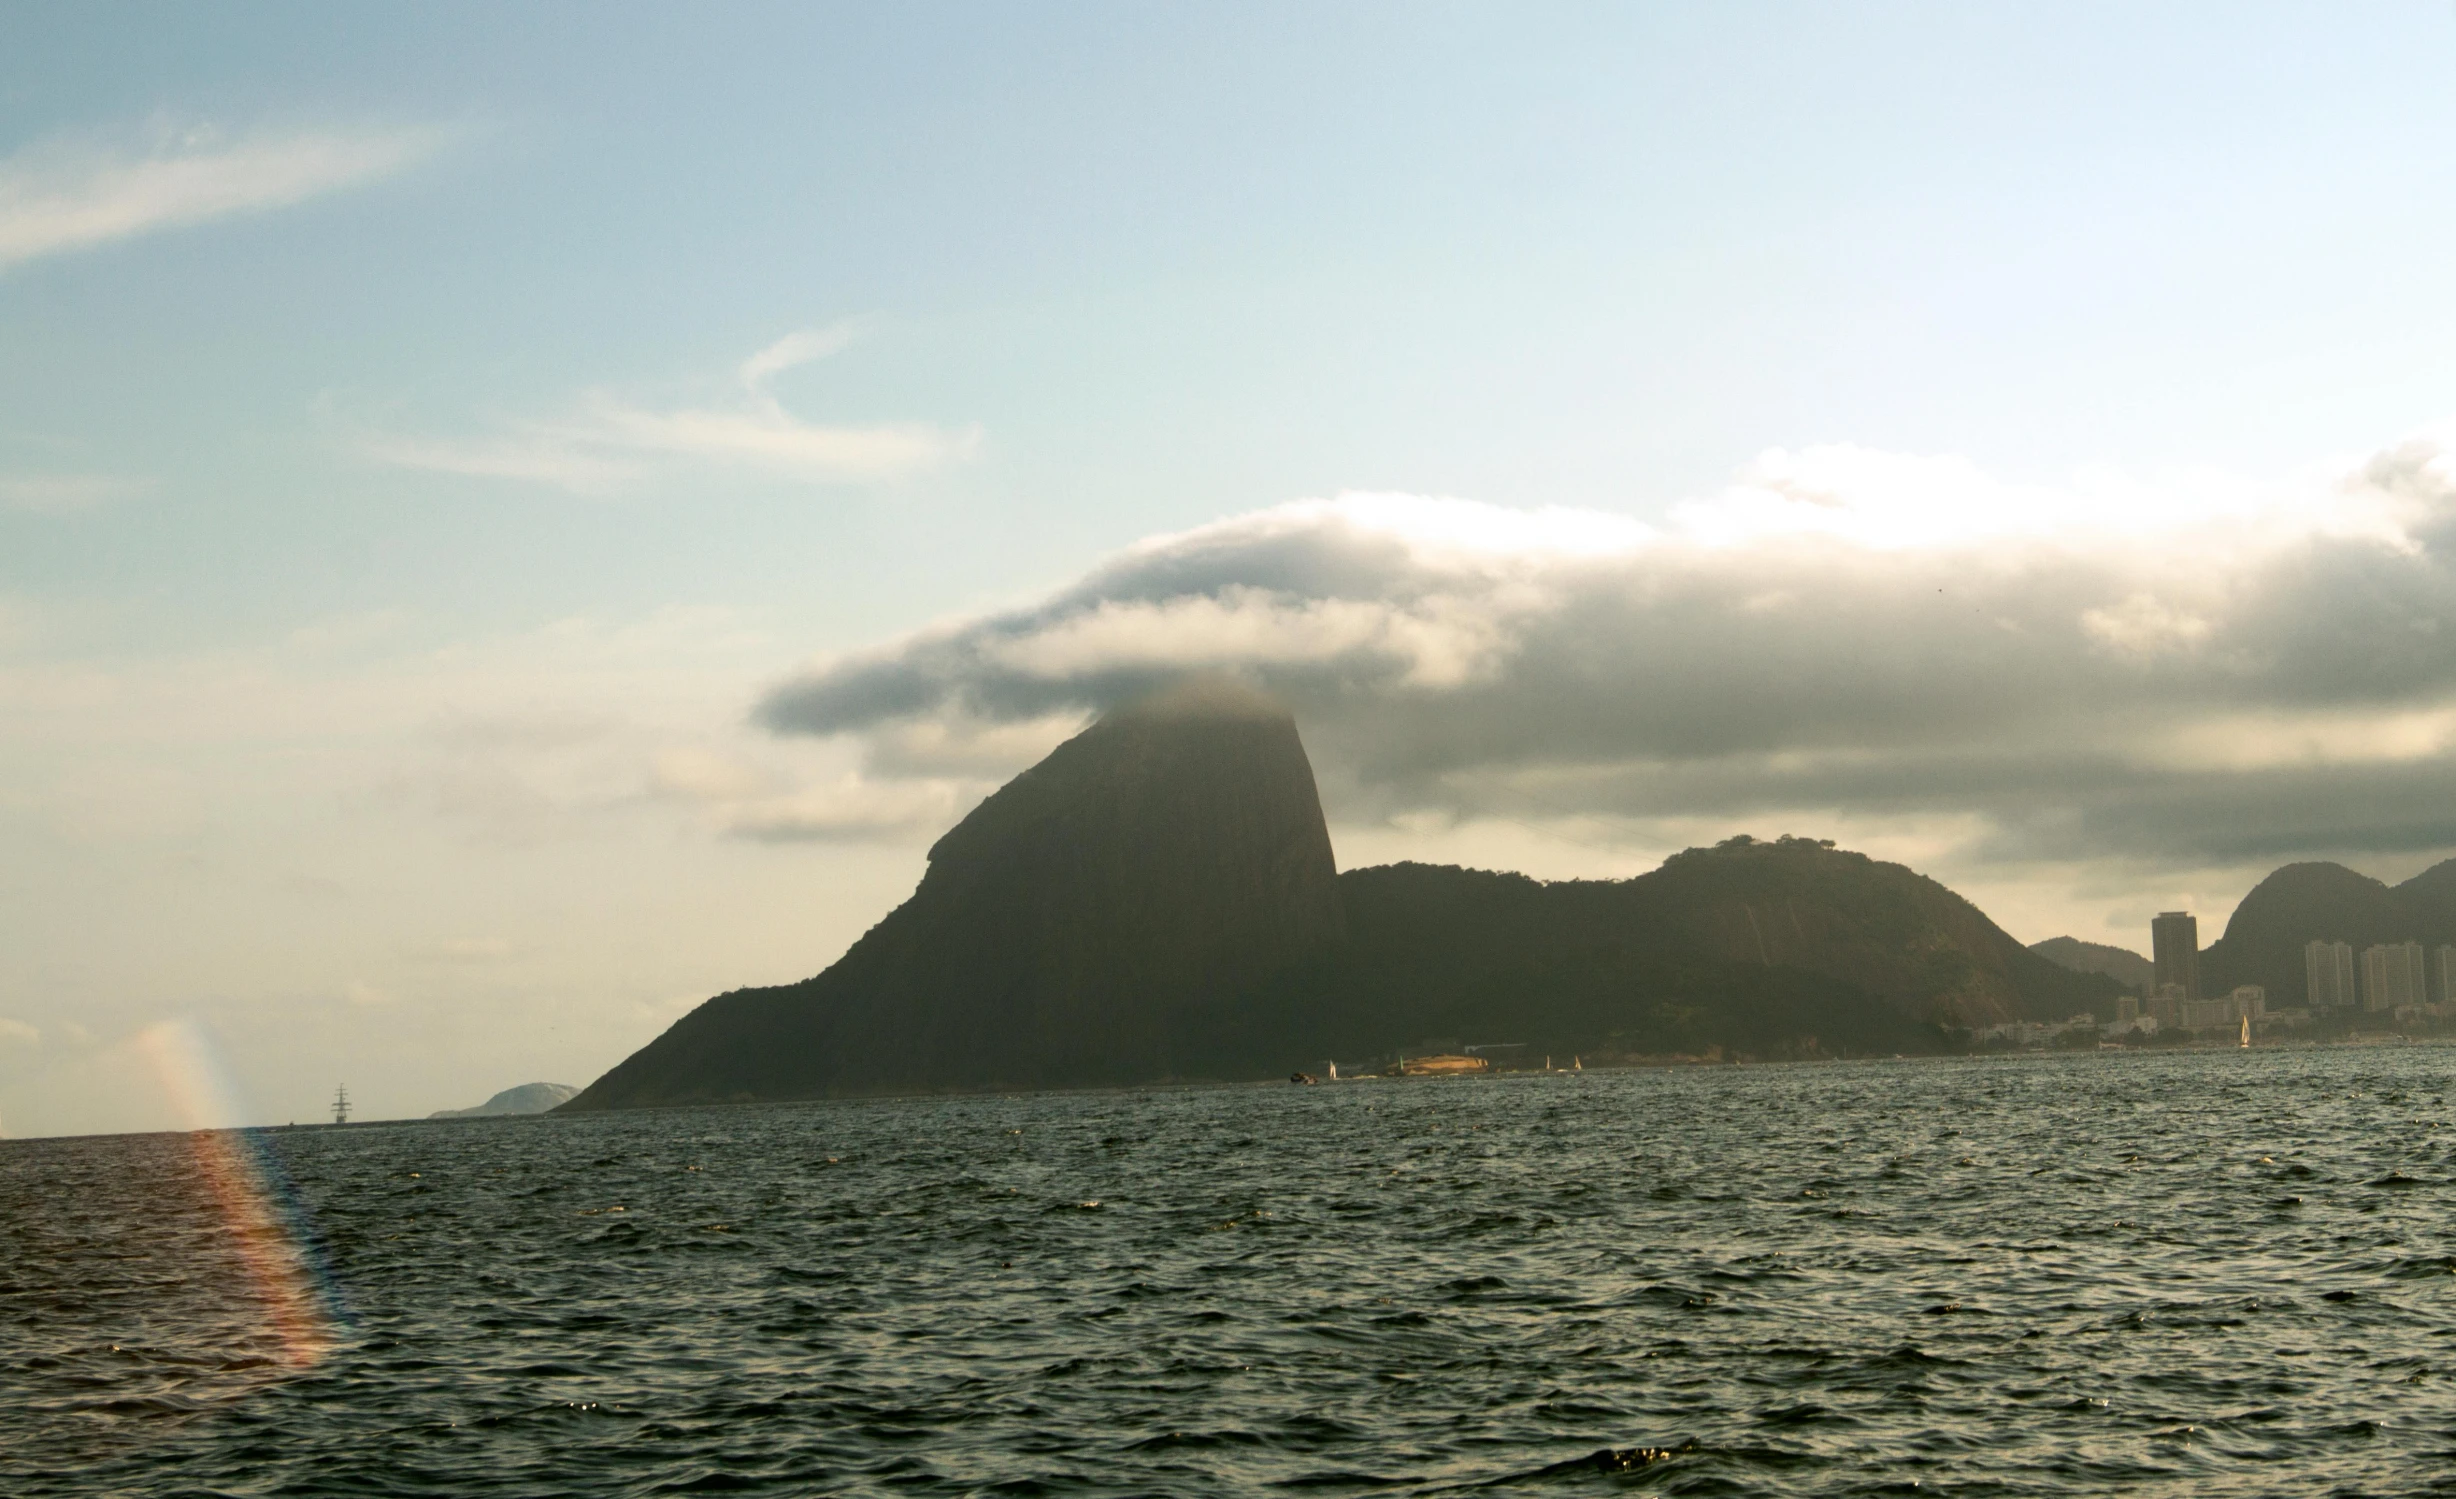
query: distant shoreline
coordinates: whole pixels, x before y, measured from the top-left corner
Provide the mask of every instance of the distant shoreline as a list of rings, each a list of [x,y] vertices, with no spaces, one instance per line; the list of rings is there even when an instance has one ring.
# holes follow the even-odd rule
[[[1589,1063],[1582,1069],[1525,1069],[1423,1076],[1369,1076],[1320,1080],[1315,1087],[1339,1088],[1376,1083],[1403,1085],[1565,1078],[1604,1073],[1916,1063],[1962,1063],[1993,1060],[2150,1058],[2177,1054],[2427,1048],[2456,1049],[2456,1036],[2367,1035],[2353,1038],[2256,1042],[2251,1048],[2215,1041],[2136,1047],[2073,1049],[2034,1048],[1879,1056],[1763,1058],[1657,1058]],[[656,1104],[558,1114],[416,1117],[230,1126],[207,1130],[161,1130],[72,1135],[0,1136],[0,1145],[219,1133],[286,1133],[399,1127],[541,1122],[562,1118],[612,1118],[673,1110],[778,1107],[975,1098],[1015,1098],[1069,1094],[1092,1095],[1250,1088],[1292,1088],[1284,1075],[1249,1079],[1166,1079],[1140,1083],[967,1090],[916,1090],[791,1099],[762,1099]]]

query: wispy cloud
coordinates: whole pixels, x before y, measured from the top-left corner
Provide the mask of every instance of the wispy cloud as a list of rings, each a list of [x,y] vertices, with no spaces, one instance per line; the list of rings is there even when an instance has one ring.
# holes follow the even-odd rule
[[[648,478],[660,464],[678,461],[731,465],[814,483],[875,483],[901,478],[967,456],[978,444],[979,432],[919,423],[850,425],[813,422],[789,412],[769,388],[777,374],[843,350],[854,340],[850,324],[793,333],[748,358],[736,371],[736,390],[721,402],[657,407],[601,391],[588,393],[567,418],[509,424],[496,434],[478,438],[432,438],[377,434],[358,439],[362,454],[389,465],[462,475],[541,483],[583,494],[605,493]]]
[[[139,149],[88,138],[58,139],[27,147],[0,161],[0,269],[162,230],[249,212],[280,208],[394,173],[432,152],[444,140],[444,132],[430,128],[300,131],[232,137],[208,128],[167,135]]]
[[[46,514],[62,514],[89,509],[102,503],[136,494],[150,487],[146,481],[110,475],[78,474],[21,474],[0,476],[0,509]]]
[[[600,426],[563,433],[569,439],[612,447],[750,465],[813,481],[874,481],[894,478],[932,466],[969,450],[973,439],[923,424],[832,426],[802,422],[779,409],[743,411],[688,410],[659,412],[608,404],[597,409]]]
[[[658,796],[703,807],[713,827],[726,835],[763,842],[825,842],[908,837],[917,831],[943,826],[995,785],[956,778],[877,778],[853,772],[813,784],[794,785],[758,766],[704,749],[670,749],[656,758],[651,786]]]
[[[825,328],[798,331],[784,337],[744,362],[740,371],[741,382],[753,395],[764,396],[772,378],[786,370],[833,355],[852,344],[855,329],[851,323],[838,323]]]
[[[603,494],[623,487],[638,475],[639,464],[601,450],[567,441],[550,432],[530,428],[497,438],[472,440],[418,438],[384,434],[361,435],[354,443],[360,455],[389,466],[472,477],[542,484],[580,494]]]

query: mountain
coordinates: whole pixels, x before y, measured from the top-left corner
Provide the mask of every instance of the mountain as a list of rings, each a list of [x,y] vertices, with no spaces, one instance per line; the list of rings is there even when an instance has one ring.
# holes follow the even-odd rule
[[[1917,1020],[1952,1026],[1985,1026],[2013,1020],[2061,1020],[2086,1009],[2112,1014],[2110,988],[2032,954],[1960,895],[1904,866],[1837,849],[1824,840],[1739,838],[1675,855],[1656,871],[1629,882],[1667,925],[1682,931],[1711,953],[1731,962],[1794,967],[1853,984]]]
[[[1910,870],[1813,840],[1740,838],[1676,855],[1656,871],[1627,880],[1540,882],[1521,875],[1412,864],[1354,870],[1339,876],[1350,940],[1272,986],[1266,1005],[1293,1034],[1317,1036],[1315,1056],[1364,1058],[1437,1037],[1526,1045],[1530,1054],[1797,1056],[1938,1049],[1950,1029],[2095,1011],[2111,1019],[2120,985],[2100,976],[2071,973],[2029,952],[1951,890]]]
[[[1204,680],[1108,715],[994,794],[936,844],[918,890],[815,979],[712,998],[564,1106],[571,1111],[656,1104],[1263,1076],[1336,1058],[1374,1058],[1437,1040],[1524,1044],[1529,1054],[1801,1056],[1938,1049],[1955,1029],[2114,1010],[2115,980],[2062,968],[2022,946],[1954,892],[1914,871],[1814,840],[1734,838],[1629,880],[1540,882],[1521,875],[1404,863],[1337,874],[1309,762],[1289,714],[1242,687]]]
[[[2060,936],[2032,944],[2029,950],[2063,967],[2079,972],[2098,974],[2113,978],[2131,992],[2146,995],[2154,982],[2154,965],[2151,960],[2127,948],[2081,940],[2070,936]]]
[[[1632,880],[1540,882],[1522,875],[1408,863],[1350,871],[1339,878],[1351,938],[1340,949],[1275,984],[1259,1008],[1287,1018],[1310,1047],[1295,1054],[1309,1066],[1334,1057],[1370,1063],[1393,1052],[1510,1043],[1526,1048],[1520,1059],[1738,1054],[1771,1057],[1938,1049],[1944,1033],[1848,981],[1803,968],[1726,960],[1671,925]]]
[[[736,991],[708,1001],[571,1101],[569,1109],[876,1092],[1126,1083],[1173,1076],[1253,1075],[1275,1067],[1277,1038],[1242,1001],[1266,978],[1340,944],[1344,929],[1330,844],[1310,766],[1290,714],[1257,694],[1222,680],[1198,680],[1106,716],[995,793],[934,845],[920,888],[821,975],[796,985]]]
[[[2243,983],[2266,987],[2272,1005],[2300,1005],[2308,1001],[2303,946],[2311,940],[2346,941],[2357,950],[2380,943],[2419,941],[2430,947],[2456,942],[2456,859],[2440,863],[2395,887],[2332,862],[2308,862],[2285,865],[2261,881],[2237,906],[2221,939],[2202,952],[2202,991],[2218,994]]]
[[[581,1090],[570,1085],[544,1082],[532,1082],[499,1092],[481,1105],[472,1108],[439,1110],[431,1114],[430,1118],[498,1116],[543,1114],[577,1096]]]

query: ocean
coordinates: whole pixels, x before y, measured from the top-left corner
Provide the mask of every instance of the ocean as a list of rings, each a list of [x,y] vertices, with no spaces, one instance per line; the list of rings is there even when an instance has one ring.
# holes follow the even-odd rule
[[[1892,1061],[852,1102],[0,1143],[0,1494],[63,1495],[1256,1494],[2292,1495],[2456,1493],[2456,1142],[2446,1085],[2456,1049],[2415,1046]]]

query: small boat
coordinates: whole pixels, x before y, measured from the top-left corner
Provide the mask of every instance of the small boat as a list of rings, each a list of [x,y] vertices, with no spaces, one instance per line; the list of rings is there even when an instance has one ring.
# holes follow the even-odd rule
[[[2251,1044],[2251,1029],[2248,1015],[2242,1018],[2239,1044],[2240,1048],[2248,1048]]]
[[[1305,1085],[1316,1084],[1318,1080],[1313,1075],[1300,1071],[1291,1074],[1290,1080],[1292,1084]]]

